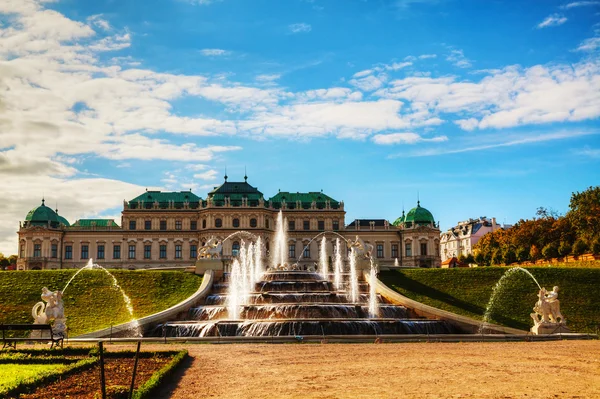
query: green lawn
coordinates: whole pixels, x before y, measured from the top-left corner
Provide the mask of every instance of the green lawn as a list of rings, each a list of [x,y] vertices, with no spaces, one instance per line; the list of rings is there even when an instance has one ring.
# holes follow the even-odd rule
[[[503,267],[482,267],[469,269],[410,269],[398,271],[382,271],[379,277],[387,286],[412,299],[431,306],[481,320],[488,304],[494,285],[509,268]],[[596,332],[600,325],[600,269],[578,268],[533,267],[527,269],[533,274],[542,286],[550,290],[555,284],[561,288],[559,297],[562,313],[567,320],[567,325],[575,332]],[[495,303],[491,310],[491,322],[528,331],[533,322],[529,316],[536,301],[538,288],[531,278],[522,272],[517,272],[506,279]]]
[[[130,317],[120,292],[112,287],[110,277],[100,270],[86,271],[80,273],[69,286],[64,295],[65,313],[68,319],[69,335],[73,336],[129,321]],[[131,299],[136,319],[165,309],[185,299],[195,292],[201,284],[202,278],[193,274],[175,271],[119,271],[112,271],[120,285]],[[42,271],[0,272],[0,323],[32,323],[31,309],[40,299],[41,289],[45,286],[52,290],[62,289],[75,270],[58,270],[56,271]]]
[[[57,371],[62,371],[69,366],[62,364],[0,364],[0,395],[13,388],[25,381],[36,379],[44,375],[51,374]]]

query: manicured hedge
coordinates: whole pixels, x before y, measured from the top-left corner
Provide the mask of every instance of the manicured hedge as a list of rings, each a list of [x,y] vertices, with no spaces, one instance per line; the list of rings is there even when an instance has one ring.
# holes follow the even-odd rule
[[[454,269],[411,269],[395,271],[381,271],[380,278],[387,286],[408,297],[425,304],[480,320],[482,319],[491,296],[493,287],[508,269],[499,267],[482,267],[484,268]],[[596,333],[600,325],[600,269],[580,268],[531,267],[527,269],[531,272],[541,285],[549,290],[557,284],[560,288],[559,298],[561,305],[561,312],[567,320],[567,325],[575,332],[585,332]],[[522,272],[516,272],[506,279],[496,301],[490,310],[491,322],[528,331],[533,324],[530,314],[537,299],[538,287],[529,276]]]
[[[110,277],[100,270],[82,271],[69,286],[64,294],[65,312],[68,319],[67,323],[70,337],[130,321],[130,317],[120,292],[112,288]],[[118,271],[111,271],[132,301],[135,317],[138,318],[152,314],[172,306],[193,294],[201,284],[202,279],[194,274],[175,271]],[[40,300],[41,288],[45,286],[52,290],[62,289],[76,270],[58,270],[54,271],[22,271],[0,272],[0,323],[32,323],[31,309]]]
[[[149,399],[154,397],[154,393],[163,382],[175,371],[177,367],[183,360],[187,358],[188,354],[188,350],[182,350],[177,353],[169,363],[153,374],[149,380],[135,390],[133,396],[134,399]]]

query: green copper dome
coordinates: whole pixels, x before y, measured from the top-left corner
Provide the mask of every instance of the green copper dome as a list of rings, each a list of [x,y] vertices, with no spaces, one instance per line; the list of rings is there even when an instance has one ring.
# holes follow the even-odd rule
[[[70,224],[67,219],[60,215],[59,216],[58,209],[55,209],[55,212],[60,223],[68,227],[70,226]]]
[[[45,200],[43,199],[41,205],[31,210],[27,215],[25,219],[28,222],[33,225],[46,225],[49,221],[52,227],[57,227],[61,222],[55,211],[45,205]]]
[[[420,201],[417,202],[417,207],[413,208],[405,215],[404,214],[400,217],[394,221],[393,225],[398,226],[403,224],[407,227],[411,227],[413,225],[430,225],[435,224],[434,218],[431,212],[425,208],[420,206]]]

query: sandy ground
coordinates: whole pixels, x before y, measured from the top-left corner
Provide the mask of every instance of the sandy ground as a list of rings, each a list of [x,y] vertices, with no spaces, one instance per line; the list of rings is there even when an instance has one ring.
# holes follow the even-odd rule
[[[559,341],[553,342],[471,343],[338,344],[254,344],[186,345],[192,358],[187,364],[164,388],[159,397],[166,398],[426,398],[600,398],[600,341]],[[146,348],[166,349],[172,346],[147,345]]]

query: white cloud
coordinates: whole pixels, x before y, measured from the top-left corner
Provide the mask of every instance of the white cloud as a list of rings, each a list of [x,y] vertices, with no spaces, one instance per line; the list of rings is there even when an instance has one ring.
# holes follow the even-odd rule
[[[465,56],[463,50],[455,49],[450,49],[450,53],[446,56],[446,60],[450,62],[454,65],[460,68],[468,68],[472,66],[472,64],[470,60],[466,57]]]
[[[577,155],[581,155],[586,157],[595,158],[600,158],[600,148],[592,148],[588,146],[586,146],[582,149],[577,151],[576,152]]]
[[[432,59],[437,57],[437,55],[435,54],[424,54],[417,57],[420,59]]]
[[[257,77],[254,79],[259,82],[270,83],[271,83],[279,79],[282,76],[279,74],[263,74],[255,76]]]
[[[543,133],[533,134],[527,137],[519,137],[519,135],[509,135],[503,134],[496,137],[502,140],[488,144],[469,146],[460,145],[460,147],[452,148],[446,146],[442,147],[419,150],[409,153],[401,153],[390,156],[390,158],[409,157],[434,156],[459,153],[483,151],[495,148],[509,147],[544,142],[567,139],[584,136],[595,135],[600,134],[600,131],[588,130],[578,130],[576,131],[561,131],[550,133]]]
[[[355,79],[351,79],[348,83],[364,91],[373,91],[378,89],[383,86],[387,79],[387,74],[379,74],[378,76],[370,75],[361,78]]]
[[[420,135],[416,133],[412,132],[405,132],[401,133],[379,134],[373,136],[373,141],[377,144],[383,145],[404,144],[415,144],[421,142],[443,142],[449,139],[445,136],[438,136],[431,138],[424,138]]]
[[[294,34],[299,33],[306,33],[311,31],[313,27],[309,24],[303,23],[294,23],[296,24],[292,24],[288,25],[288,29],[290,33]]]
[[[123,49],[129,47],[131,43],[130,33],[125,33],[125,34],[110,36],[104,38],[95,43],[88,46],[88,49],[95,51],[114,51]]]
[[[569,9],[578,7],[591,6],[595,6],[600,5],[600,1],[575,1],[562,6],[560,7],[563,9]]]
[[[537,25],[538,30],[539,29],[549,27],[558,26],[564,24],[567,20],[568,19],[564,16],[559,14],[552,14],[544,19],[542,22]]]
[[[107,31],[111,29],[111,27],[109,23],[106,19],[102,18],[102,14],[97,14],[91,16],[87,18],[88,24],[101,28],[103,30]]]
[[[205,180],[210,181],[215,180],[218,174],[218,170],[211,169],[204,172],[195,174],[192,176],[196,179]]]
[[[200,50],[200,53],[205,56],[226,56],[231,54],[231,51],[226,50],[222,49],[215,49],[217,48],[210,49],[206,48],[208,49],[204,49]]]
[[[592,52],[597,50],[600,49],[600,37],[592,37],[594,38],[589,38],[584,40],[577,48],[576,51],[579,51]]]

